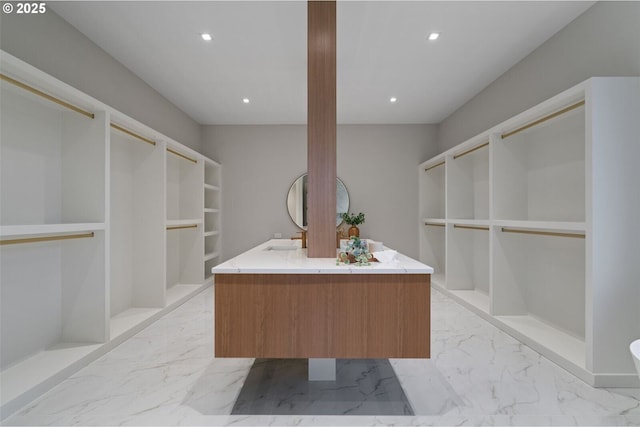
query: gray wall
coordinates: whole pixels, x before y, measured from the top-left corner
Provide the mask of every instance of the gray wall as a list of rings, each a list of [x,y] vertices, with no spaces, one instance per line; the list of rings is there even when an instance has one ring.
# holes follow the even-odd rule
[[[345,182],[352,198],[352,211],[366,213],[367,221],[362,227],[363,235],[372,236],[417,258],[418,246],[415,229],[417,221],[417,164],[459,143],[589,77],[596,75],[640,75],[640,2],[601,2],[591,8],[504,74],[439,125],[341,125],[338,130],[338,174]],[[44,15],[0,15],[0,47],[10,53],[150,126],[222,163],[224,183],[224,238],[225,258],[232,256],[280,232],[285,236],[293,235],[296,230],[283,208],[286,192],[293,179],[306,170],[306,126],[200,126],[158,93],[53,12]]]
[[[224,260],[232,257],[272,237],[277,231],[287,238],[296,235],[297,228],[290,219],[286,209],[286,196],[291,183],[307,170],[306,125],[221,125],[203,127],[203,153],[223,164],[223,216],[222,223]],[[418,237],[415,232],[418,210],[417,165],[437,153],[436,127],[431,125],[339,125],[337,135],[338,175],[346,185],[351,201],[350,211],[366,213],[366,222],[360,227],[362,236],[374,238],[413,257],[418,257]]]
[[[438,138],[440,151],[444,151],[537,104],[593,76],[640,76],[640,2],[607,2],[597,3],[483,90],[440,124]]]
[[[49,9],[44,15],[34,15],[0,14],[0,48],[39,69],[84,92],[162,133],[200,152],[201,136],[201,126],[134,74],[92,42],[81,33]]]

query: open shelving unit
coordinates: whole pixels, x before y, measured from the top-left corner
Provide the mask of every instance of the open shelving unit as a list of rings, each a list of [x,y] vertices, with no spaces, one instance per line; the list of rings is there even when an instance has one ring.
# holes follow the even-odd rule
[[[448,159],[446,171],[447,177],[447,217],[452,219],[485,220],[489,218],[489,147],[488,136],[481,136],[479,141],[472,140],[470,146],[454,152]]]
[[[432,284],[439,286],[444,286],[446,278],[445,223],[445,191],[446,185],[445,166],[445,156],[439,156],[420,166],[419,195],[419,202],[421,222],[419,232],[421,236],[420,241],[420,258],[435,269],[431,279]]]
[[[446,225],[444,221],[430,220],[425,220],[420,230],[421,235],[420,244],[420,253],[421,260],[431,266],[435,270],[431,278],[431,282],[439,286],[444,286],[446,282],[446,272],[445,229]]]
[[[445,219],[445,160],[444,156],[440,156],[422,165],[421,164],[420,183],[420,218]]]
[[[446,248],[447,252],[447,288],[453,294],[487,313],[489,312],[489,228],[488,224],[482,225],[469,225],[458,221],[448,225],[447,242]]]
[[[0,85],[2,93],[2,171],[0,216],[2,225],[53,224],[104,222],[104,204],[105,158],[103,145],[105,129],[103,123],[104,115],[87,112],[88,116],[42,98],[3,79]]]
[[[166,301],[168,305],[181,300],[199,288],[204,280],[203,270],[204,260],[204,234],[203,229],[204,195],[202,191],[204,183],[204,162],[182,148],[167,147],[166,166],[167,181],[166,188],[167,217],[166,226]]]
[[[110,136],[110,220],[111,240],[110,275],[112,284],[110,288],[110,335],[112,339],[117,337],[155,315],[164,307],[164,292],[159,283],[164,283],[164,271],[158,267],[164,260],[163,246],[164,208],[164,191],[163,180],[157,179],[165,174],[163,165],[165,156],[163,145],[144,135],[139,131],[134,132],[132,124],[123,124],[124,118],[111,117]]]
[[[494,288],[493,313],[501,321],[518,333],[529,336],[543,348],[546,356],[561,364],[563,359],[581,368],[585,369],[586,285],[586,261],[584,233],[553,230],[540,230],[533,228],[495,227],[494,254]]]
[[[420,198],[420,260],[435,267],[434,286],[585,381],[597,387],[631,387],[639,385],[628,349],[629,343],[637,338],[640,308],[637,287],[640,268],[633,242],[640,241],[640,231],[629,213],[640,210],[640,194],[634,185],[640,178],[636,162],[640,152],[637,136],[640,132],[640,77],[590,79],[421,164],[419,168]],[[446,276],[437,276],[446,269]]]
[[[0,362],[0,410],[2,418],[7,417],[79,369],[117,345],[210,284],[204,280],[204,252],[220,251],[218,222],[212,221],[206,247],[204,229],[205,215],[219,215],[220,175],[205,182],[204,162],[220,166],[196,152],[0,50],[0,107],[2,111],[0,127]]]
[[[25,390],[38,390],[58,372],[70,369],[75,361],[83,358],[108,339],[105,315],[105,185],[104,114],[94,112],[92,105],[74,99],[65,101],[78,110],[42,97],[39,85],[24,88],[12,70],[4,70],[0,91],[2,117],[0,140],[0,212],[1,352],[2,372],[0,379],[3,402],[18,399]]]
[[[495,162],[494,173],[494,198],[495,218],[505,220],[550,221],[585,222],[586,177],[585,168],[585,113],[584,100],[571,100],[568,107],[574,107],[565,113],[544,122],[511,135],[504,133],[495,136],[493,145]]]
[[[204,272],[205,280],[209,281],[213,281],[212,268],[220,263],[221,255],[220,245],[221,239],[220,235],[221,225],[221,167],[218,163],[206,158],[204,165],[204,194],[205,198],[204,213]]]

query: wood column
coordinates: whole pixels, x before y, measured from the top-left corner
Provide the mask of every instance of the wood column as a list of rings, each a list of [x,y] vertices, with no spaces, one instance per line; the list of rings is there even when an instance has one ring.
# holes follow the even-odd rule
[[[336,257],[336,116],[336,1],[308,1],[308,152],[308,257]]]

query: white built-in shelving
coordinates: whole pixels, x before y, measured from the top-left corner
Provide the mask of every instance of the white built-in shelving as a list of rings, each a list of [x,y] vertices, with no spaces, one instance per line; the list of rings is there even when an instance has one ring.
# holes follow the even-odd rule
[[[202,190],[204,183],[204,161],[198,159],[195,154],[187,151],[185,147],[169,146],[167,150],[166,163],[166,198],[167,210],[166,233],[166,295],[167,301],[176,301],[181,299],[183,295],[189,293],[189,289],[199,286],[204,280],[203,270],[204,260],[203,256],[204,238],[203,224],[204,198]]]
[[[111,234],[110,255],[110,335],[112,339],[117,338],[142,321],[158,313],[165,305],[163,288],[156,284],[164,282],[164,272],[158,267],[164,260],[163,248],[164,244],[164,187],[163,182],[165,154],[162,143],[146,135],[126,118],[113,114],[110,118],[110,226]]]
[[[220,237],[221,223],[221,165],[211,159],[206,159],[204,165],[204,270],[204,274],[207,281],[213,280],[212,268],[216,265],[220,263],[221,255]]]
[[[640,299],[637,286],[640,268],[632,253],[637,255],[640,232],[631,213],[640,210],[640,194],[635,187],[640,178],[636,162],[640,152],[637,136],[640,132],[640,78],[593,78],[492,128],[420,165],[420,259],[435,268],[433,284],[483,317],[589,383],[598,386],[626,387],[638,385],[628,346],[639,334]]]
[[[3,79],[0,85],[1,134],[0,139],[0,228],[1,335],[0,356],[2,373],[0,384],[3,403],[19,397],[21,390],[37,389],[50,375],[50,368],[60,372],[74,363],[66,355],[81,359],[108,339],[105,312],[105,141],[104,114],[84,114],[43,99],[35,93],[24,90]],[[82,111],[92,111],[94,106],[73,98]]]
[[[489,161],[488,136],[482,135],[476,138],[461,149],[454,151],[448,156],[445,169],[448,188],[446,200],[447,218],[456,219],[479,220],[485,220],[489,218]]]
[[[421,224],[420,235],[420,252],[422,260],[434,268],[434,272],[431,279],[433,283],[440,283],[444,285],[446,261],[445,240],[445,230],[446,225],[445,216],[445,156],[439,156],[421,165],[419,185],[420,189],[419,200]]]
[[[489,312],[489,225],[471,225],[463,224],[460,220],[447,225],[447,282],[450,290],[468,301],[479,309]]]
[[[444,156],[440,156],[421,166],[420,183],[421,188],[420,197],[420,216],[423,220],[432,219],[445,219],[445,160]]]
[[[549,221],[585,222],[585,187],[586,183],[585,164],[585,106],[577,99],[566,99],[567,104],[577,107],[554,118],[504,138],[494,133],[492,149],[494,153],[494,218],[504,220]]]
[[[221,206],[205,205],[206,192],[220,193],[220,181],[205,182],[205,162],[216,163],[10,55],[1,51],[0,215],[1,366],[0,381],[1,411],[3,419],[63,379],[146,326],[210,283],[204,280],[205,217]],[[216,239],[214,244],[208,243],[207,250],[221,252]],[[206,235],[217,236],[221,231],[213,225]],[[166,229],[184,226],[193,228],[174,230]]]
[[[420,230],[420,248],[421,260],[431,266],[434,270],[431,279],[432,283],[439,284],[444,286],[446,274],[445,271],[446,264],[445,227],[444,221],[426,220]]]

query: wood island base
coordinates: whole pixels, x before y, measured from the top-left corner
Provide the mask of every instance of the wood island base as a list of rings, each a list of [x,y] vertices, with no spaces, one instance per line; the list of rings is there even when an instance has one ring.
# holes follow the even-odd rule
[[[215,357],[296,358],[430,358],[430,274],[244,274],[215,274]]]

